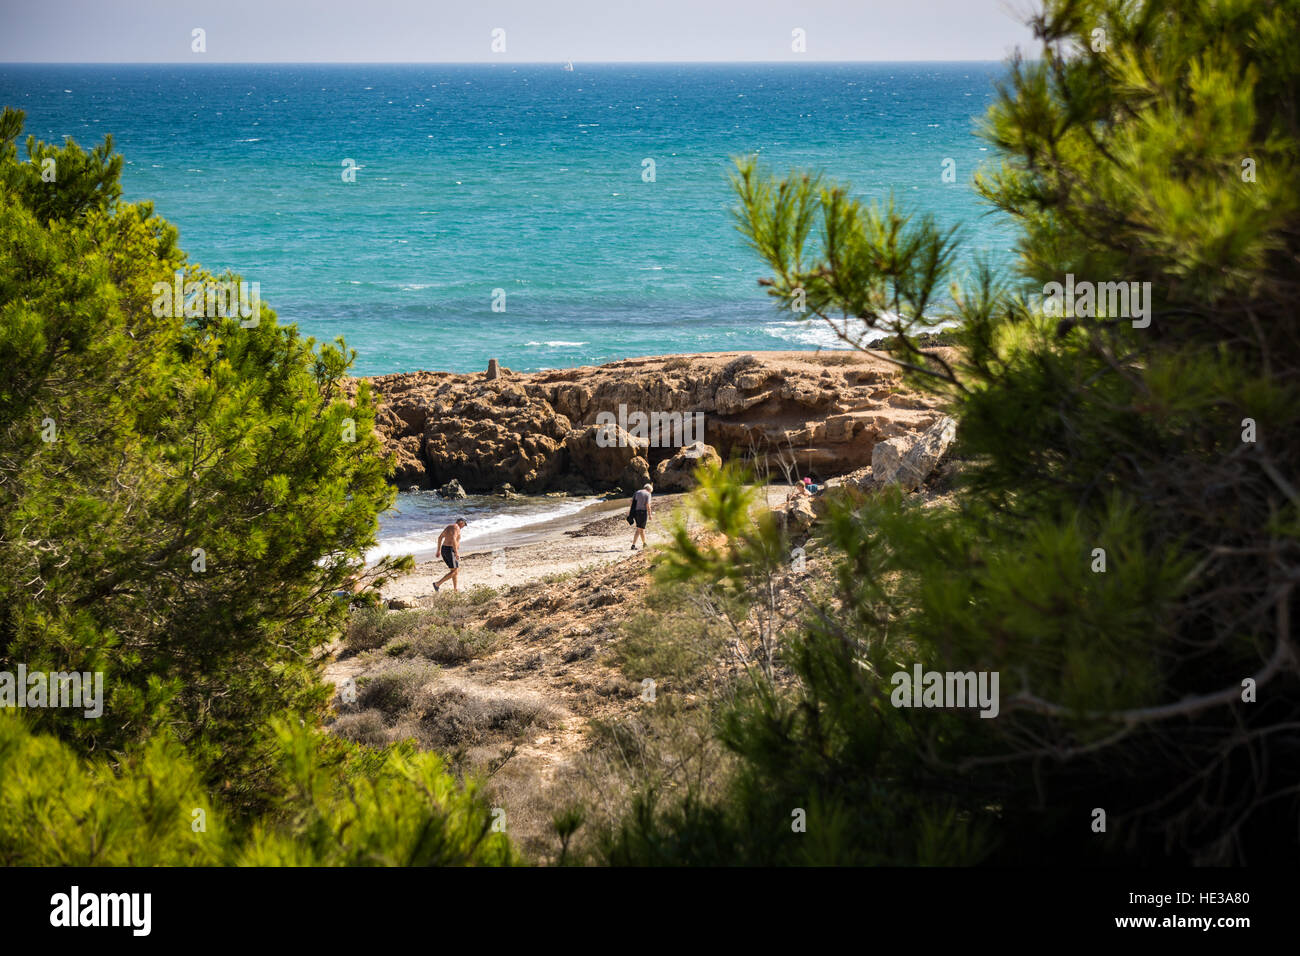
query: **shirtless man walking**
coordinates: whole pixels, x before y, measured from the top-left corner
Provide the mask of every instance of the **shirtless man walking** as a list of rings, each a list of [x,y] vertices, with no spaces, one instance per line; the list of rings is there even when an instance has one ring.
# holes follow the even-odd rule
[[[442,558],[450,569],[448,573],[433,585],[436,591],[440,590],[440,586],[450,578],[452,582],[454,591],[458,591],[459,549],[461,530],[467,523],[464,518],[458,518],[455,522],[447,526],[440,535],[437,542]]]

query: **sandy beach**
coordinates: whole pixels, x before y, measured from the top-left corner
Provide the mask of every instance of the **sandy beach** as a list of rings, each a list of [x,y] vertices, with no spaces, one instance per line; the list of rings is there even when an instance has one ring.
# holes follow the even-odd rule
[[[628,498],[595,502],[578,512],[520,528],[473,538],[462,543],[459,583],[461,590],[477,587],[506,588],[623,560],[631,555],[632,526],[627,523]],[[388,583],[381,592],[386,600],[421,605],[437,598],[433,584],[449,570],[435,551],[416,552],[416,568],[409,574]],[[688,493],[655,495],[645,538],[652,547],[670,541],[674,522],[681,519],[693,528],[696,520],[686,506]],[[773,484],[759,490],[771,508],[783,504],[791,486]]]

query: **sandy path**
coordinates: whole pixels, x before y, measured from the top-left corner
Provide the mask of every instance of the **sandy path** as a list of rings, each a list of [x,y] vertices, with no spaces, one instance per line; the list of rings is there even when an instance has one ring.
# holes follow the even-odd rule
[[[461,591],[479,586],[505,588],[623,560],[633,555],[631,544],[633,528],[623,520],[629,504],[626,499],[594,504],[574,514],[523,529],[466,541],[461,547],[461,569],[458,582]],[[416,554],[417,565],[413,572],[387,584],[382,592],[385,599],[416,603],[435,595],[433,584],[449,570],[440,558],[431,553]],[[684,494],[656,495],[645,537],[651,547],[669,542],[674,520],[682,516],[692,529],[697,521],[684,506],[687,498]],[[565,534],[609,517],[617,518],[614,531],[580,536]],[[784,503],[789,486],[774,485],[764,488],[770,508]],[[452,587],[449,580],[443,587]]]

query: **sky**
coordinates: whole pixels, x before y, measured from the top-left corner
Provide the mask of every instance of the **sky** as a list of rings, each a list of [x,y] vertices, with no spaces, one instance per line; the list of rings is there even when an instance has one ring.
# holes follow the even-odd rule
[[[831,61],[1002,60],[1017,47],[1029,51],[1037,49],[1024,23],[1033,0],[594,0],[202,0],[6,0],[0,18],[0,62],[289,62],[406,62]],[[194,30],[202,29],[205,51],[195,52]]]

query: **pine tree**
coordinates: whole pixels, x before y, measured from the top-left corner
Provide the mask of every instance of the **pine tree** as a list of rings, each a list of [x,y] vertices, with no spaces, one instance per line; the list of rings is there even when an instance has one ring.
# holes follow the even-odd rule
[[[319,679],[317,650],[338,633],[347,609],[334,598],[374,541],[378,515],[393,499],[373,422],[374,401],[364,382],[350,398],[343,383],[353,355],[342,341],[318,347],[263,306],[248,316],[206,301],[163,303],[175,281],[236,284],[239,276],[214,276],[184,259],[173,229],[148,205],[119,202],[121,161],[108,141],[88,154],[70,141],[62,149],[28,140],[26,162],[16,155],[23,114],[7,109],[0,120],[0,670],[103,672],[106,700],[101,718],[54,707],[27,711],[28,720],[86,752],[111,752],[161,732],[170,735],[230,805],[264,806],[275,798],[273,718],[318,723],[329,694]],[[387,561],[368,575],[381,580],[396,565]],[[39,175],[45,159],[53,159],[54,179]]]
[[[768,688],[731,713],[721,733],[744,761],[728,802],[658,805],[648,796],[606,846],[611,860],[741,862],[1293,862],[1300,845],[1300,661],[1292,629],[1300,567],[1300,417],[1297,285],[1300,131],[1296,124],[1300,6],[1291,0],[1237,2],[1050,0],[1031,23],[1042,42],[1041,59],[1016,60],[982,131],[1002,156],[976,187],[1022,228],[1018,276],[1000,276],[980,265],[954,289],[951,315],[960,321],[956,357],[917,348],[913,337],[943,317],[935,304],[956,263],[950,237],[925,220],[851,201],[848,189],[807,174],[774,181],[747,160],[737,170],[740,228],[773,270],[769,291],[859,344],[876,331],[896,332],[909,381],[942,394],[959,422],[960,483],[956,508],[921,508],[896,493],[842,498],[823,533],[839,554],[838,596],[784,652],[800,682],[793,696]],[[923,669],[1000,674],[1000,713],[992,720],[967,711],[898,708],[891,699],[892,674]],[[1055,310],[1056,287],[1126,282],[1127,304],[1112,286],[1103,303]],[[722,587],[736,576],[697,554],[682,563]],[[761,568],[774,547],[750,542],[730,566]],[[807,811],[806,833],[791,832],[792,809]]]
[[[251,819],[208,795],[200,772],[183,747],[163,734],[127,748],[115,763],[80,757],[74,748],[47,734],[34,734],[12,713],[0,713],[0,866],[174,866],[511,865],[517,858],[475,785],[459,786],[435,754],[416,754],[409,743],[371,752],[316,731],[274,721],[275,757],[285,789],[272,810]]]

